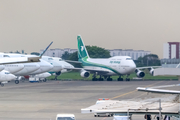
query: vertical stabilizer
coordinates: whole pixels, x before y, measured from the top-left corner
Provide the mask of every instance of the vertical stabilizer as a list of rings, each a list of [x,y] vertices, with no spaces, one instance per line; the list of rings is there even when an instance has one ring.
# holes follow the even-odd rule
[[[82,58],[87,57],[89,58],[89,56],[87,52],[86,48],[84,44],[81,36],[79,35],[77,36],[78,48],[78,57],[80,61]]]

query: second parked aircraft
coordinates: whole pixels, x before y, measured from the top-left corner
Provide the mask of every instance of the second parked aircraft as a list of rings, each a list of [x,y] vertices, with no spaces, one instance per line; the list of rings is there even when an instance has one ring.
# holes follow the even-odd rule
[[[153,70],[155,70],[151,67],[145,67],[137,68],[134,62],[131,57],[127,56],[116,56],[108,58],[90,58],[87,51],[82,39],[80,35],[77,36],[78,50],[78,62],[76,61],[68,61],[71,62],[78,63],[82,64],[83,68],[75,68],[72,70],[80,70],[80,75],[83,77],[89,77],[90,73],[94,74],[92,80],[97,80],[96,76],[96,75],[100,75],[100,77],[98,80],[103,80],[102,76],[109,81],[113,80],[112,79],[111,76],[119,76],[118,81],[122,81],[124,79],[120,76],[127,75],[126,81],[127,79],[127,81],[131,80],[127,77],[134,72],[136,72],[138,78],[139,77],[144,77],[145,75],[146,74],[142,71],[139,70],[142,69],[148,68],[150,69],[150,73],[153,74]]]

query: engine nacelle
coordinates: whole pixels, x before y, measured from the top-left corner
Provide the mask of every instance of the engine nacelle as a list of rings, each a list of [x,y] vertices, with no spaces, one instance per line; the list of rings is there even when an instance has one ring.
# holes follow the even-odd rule
[[[154,69],[153,68],[149,71],[152,76],[154,75]]]
[[[57,77],[58,76],[61,74],[61,71],[55,73]]]
[[[88,78],[90,74],[90,73],[84,70],[82,71],[81,71],[80,75],[82,76],[80,77]]]
[[[145,76],[145,73],[139,70],[136,74],[137,76],[137,77],[141,78]]]

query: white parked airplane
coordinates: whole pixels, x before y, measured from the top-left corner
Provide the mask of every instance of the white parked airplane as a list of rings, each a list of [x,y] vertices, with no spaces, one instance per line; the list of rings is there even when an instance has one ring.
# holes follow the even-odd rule
[[[23,69],[24,67],[24,65],[22,64],[6,64],[5,66],[4,64],[5,68],[4,70],[8,71],[13,74]],[[29,63],[25,63],[23,64],[27,64]]]
[[[61,64],[59,64],[59,62],[54,60],[54,57],[44,56],[42,56],[42,59],[49,63],[53,65],[53,68],[49,71],[47,71],[51,74],[55,74],[56,75],[56,79],[57,79],[57,75],[58,77],[61,73],[62,68],[63,70],[63,65]]]
[[[0,84],[3,88],[4,84],[5,83],[9,81],[13,80],[17,77],[16,76],[5,70],[2,70],[0,73]]]
[[[40,59],[45,52],[50,46],[53,42],[51,42],[48,46],[40,55],[41,56],[22,56],[19,54],[9,54],[9,55],[4,53],[0,53],[0,72],[4,67],[4,69],[9,71],[8,73],[10,72],[16,75],[21,74],[19,73],[24,74],[28,74],[30,72],[34,72],[32,71],[40,69],[41,66],[42,67],[44,68],[41,68],[41,72],[37,71],[39,72],[36,74],[43,72],[41,73],[46,72],[48,66],[48,70],[51,69],[52,69],[52,65],[51,65],[48,63],[42,60],[40,60]],[[15,83],[19,83],[19,81],[15,81]],[[13,64],[15,63],[22,63],[20,64]],[[43,65],[42,63],[41,61],[43,61]],[[30,62],[32,63],[29,63]]]
[[[150,69],[150,73],[153,74],[153,70],[155,70],[151,67],[144,67],[136,68],[136,66],[134,62],[131,57],[127,56],[116,56],[108,58],[90,58],[87,51],[82,39],[80,35],[78,37],[77,35],[78,49],[78,55],[79,61],[68,61],[71,62],[78,63],[82,64],[83,68],[74,68],[74,70],[80,70],[80,75],[83,77],[89,77],[90,73],[94,73],[92,81],[93,80],[97,80],[96,75],[100,75],[99,81],[104,79],[100,76],[104,76],[105,79],[106,77],[108,81],[112,81],[112,77],[111,79],[110,76],[119,76],[118,81],[122,81],[124,79],[120,77],[124,75],[125,75],[129,76],[131,73],[136,72],[138,78],[139,77],[144,77],[145,75],[145,73],[139,70],[142,69],[148,68]],[[128,81],[131,79],[127,78],[125,79]]]
[[[74,66],[62,60],[61,58],[55,57],[42,56],[42,59],[50,63],[55,67],[49,71],[50,72],[48,73],[55,74],[55,80],[57,80],[57,78],[60,74],[61,76],[61,73],[69,72],[70,71],[64,68],[68,68],[69,69],[74,68]]]
[[[21,76],[32,75],[40,74],[48,71],[52,69],[53,67],[54,66],[49,63],[41,59],[40,60],[39,62],[29,63],[22,63],[24,66],[24,68],[19,71],[18,71],[14,73],[13,74],[17,76]],[[11,57],[9,58],[24,57],[35,57],[35,55],[24,55],[20,54],[6,53],[1,53],[0,55],[2,56]],[[16,81],[15,79],[15,83],[18,84],[19,82],[18,78]],[[18,66],[17,67],[18,69]]]

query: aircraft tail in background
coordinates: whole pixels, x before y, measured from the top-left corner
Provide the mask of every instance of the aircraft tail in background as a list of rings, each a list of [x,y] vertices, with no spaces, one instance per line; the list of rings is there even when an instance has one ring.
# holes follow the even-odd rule
[[[77,36],[78,48],[78,59],[81,60],[81,59],[86,57],[89,58],[89,57],[88,53],[84,44],[81,36],[79,35]]]

